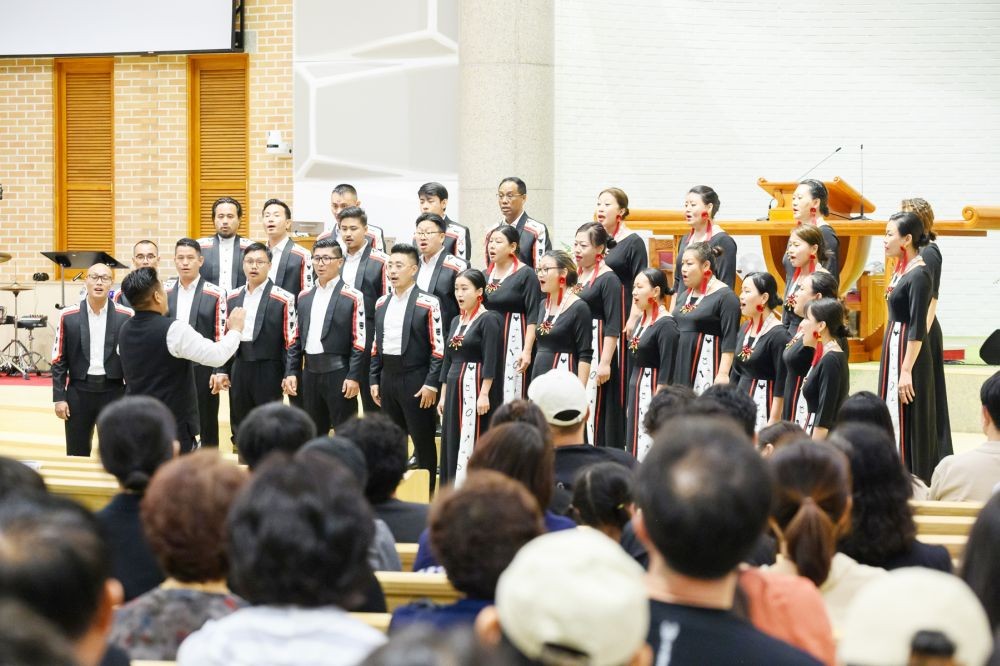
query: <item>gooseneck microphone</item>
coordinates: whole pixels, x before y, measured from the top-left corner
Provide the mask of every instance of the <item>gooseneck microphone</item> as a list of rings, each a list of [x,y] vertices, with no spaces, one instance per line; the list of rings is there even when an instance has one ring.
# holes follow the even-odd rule
[[[819,167],[831,158],[837,153],[841,151],[842,147],[838,147],[828,155],[821,160],[815,165],[810,169],[797,178],[796,181],[800,181]]]

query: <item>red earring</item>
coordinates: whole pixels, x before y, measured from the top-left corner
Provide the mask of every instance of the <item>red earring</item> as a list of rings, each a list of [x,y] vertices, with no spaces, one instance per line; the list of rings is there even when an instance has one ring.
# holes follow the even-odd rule
[[[481,296],[477,296],[477,302],[481,304],[483,301],[483,296],[479,295]]]
[[[656,299],[653,297],[649,297],[648,300],[648,304],[652,305],[656,303]]]
[[[814,339],[819,340],[821,336],[819,332],[818,331],[814,331],[813,334]]]
[[[702,215],[702,219],[708,219],[709,217],[709,213],[708,215],[707,211],[703,211]]]
[[[817,211],[818,210],[814,207],[811,207],[810,210],[811,214],[815,215]]]
[[[596,256],[596,261],[598,262],[602,261],[604,257],[603,253],[598,253]]]
[[[566,284],[566,278],[564,277],[560,277],[559,279],[559,283],[561,286]]]
[[[759,304],[756,306],[756,310],[759,312],[763,312],[764,308],[765,307],[761,304]]]
[[[707,278],[711,277],[712,275],[712,271],[709,269],[704,272],[704,277]]]

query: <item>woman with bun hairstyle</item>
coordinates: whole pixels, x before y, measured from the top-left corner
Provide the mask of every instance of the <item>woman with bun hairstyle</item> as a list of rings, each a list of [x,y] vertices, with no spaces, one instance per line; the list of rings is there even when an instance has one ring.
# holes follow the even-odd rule
[[[547,251],[538,262],[537,275],[543,298],[539,308],[535,339],[536,354],[532,368],[532,379],[555,368],[565,369],[577,375],[584,387],[588,382],[593,354],[592,314],[586,303],[575,294],[573,288],[578,281],[577,267],[569,254],[561,250]]]
[[[732,290],[735,286],[737,250],[736,243],[729,234],[714,222],[720,206],[720,199],[715,190],[707,186],[695,186],[690,189],[686,196],[684,206],[686,222],[691,225],[691,231],[682,238],[678,248],[673,287],[675,294],[680,294],[683,289],[681,274],[683,256],[687,247],[692,244],[702,242],[708,243],[712,248],[721,248],[714,266],[714,276]]]
[[[715,276],[715,266],[723,250],[706,242],[695,242],[686,247],[681,260],[680,272],[685,291],[676,298],[673,312],[680,334],[673,382],[693,389],[699,395],[710,385],[728,383],[737,345],[740,323],[740,301],[729,286]]]
[[[782,408],[782,419],[794,422],[804,429],[808,419],[808,407],[802,395],[803,382],[810,368],[814,353],[814,349],[803,344],[803,334],[801,321],[805,316],[805,308],[810,302],[823,298],[837,299],[839,283],[834,275],[825,271],[819,271],[802,281],[793,310],[800,323],[787,344],[782,356],[785,372],[784,398]]]
[[[828,254],[822,233],[814,226],[805,225],[794,228],[790,235],[786,252],[786,282],[782,320],[791,335],[802,321],[802,316],[794,311],[803,282],[815,273],[828,271],[821,263]]]
[[[647,268],[636,276],[632,290],[634,311],[641,314],[638,322],[630,332],[628,342],[630,375],[626,394],[626,450],[641,461],[652,446],[652,437],[642,425],[654,395],[671,383],[680,336],[677,323],[666,306],[665,299],[671,294],[668,282],[662,271],[654,268]]]
[[[828,253],[820,255],[821,261],[824,268],[839,277],[839,239],[835,230],[824,218],[831,214],[828,205],[828,191],[824,183],[815,179],[808,179],[800,182],[793,195],[792,200],[793,216],[799,226],[814,226],[821,232]]]
[[[531,266],[520,262],[518,255],[519,232],[511,225],[503,225],[490,230],[487,240],[487,251],[490,263],[486,271],[487,283],[484,292],[487,309],[498,314],[501,320],[502,372],[495,380],[500,383],[503,403],[525,398],[526,384],[523,377],[531,364],[531,351],[534,341],[541,294],[536,273]]]
[[[615,273],[626,288],[630,288],[636,276],[648,266],[648,251],[646,243],[640,235],[628,227],[625,221],[629,214],[627,194],[619,188],[613,187],[604,190],[600,193],[596,205],[595,218],[604,228],[615,243],[607,248],[605,262]],[[623,321],[627,320],[631,301],[627,301]]]
[[[927,343],[932,363],[935,389],[935,410],[937,422],[939,454],[943,457],[952,453],[953,449],[944,367],[943,348],[943,333],[936,315],[943,264],[943,257],[933,230],[934,216],[933,210],[926,200],[919,198],[903,199],[901,211],[912,212],[920,218],[929,241],[920,251],[931,278],[932,296],[928,310]]]
[[[755,272],[744,278],[740,297],[741,313],[748,321],[740,333],[739,342],[730,380],[737,385],[738,390],[750,396],[757,406],[756,431],[779,421],[781,416],[786,372],[782,357],[790,336],[773,310],[782,303],[777,294],[777,283],[773,276],[765,272]]]
[[[467,269],[456,276],[454,290],[460,312],[449,325],[441,374],[441,393],[438,404],[438,412],[441,417],[441,483],[461,482],[478,439],[488,428],[491,410],[502,402],[501,384],[496,380],[502,368],[499,314],[485,310],[486,276],[477,269]]]
[[[891,215],[887,224],[884,243],[886,256],[899,258],[887,291],[888,313],[879,372],[878,392],[889,408],[895,430],[896,446],[904,463],[910,471],[929,484],[934,468],[943,456],[952,453],[940,451],[935,409],[936,405],[933,366],[929,347],[923,343],[927,336],[927,317],[932,294],[932,278],[919,252],[930,241],[919,217],[909,211]]]
[[[831,297],[809,302],[805,309],[806,317],[802,322],[803,346],[814,351],[811,366],[803,381],[802,396],[806,401],[808,413],[805,429],[814,439],[824,439],[831,428],[835,425],[838,412],[849,392],[849,370],[847,354],[839,341],[846,336],[845,311],[840,301]]]
[[[593,357],[586,389],[590,405],[586,433],[588,443],[598,446],[610,446],[621,448],[625,429],[623,359],[624,355],[622,330],[624,309],[624,288],[617,275],[604,261],[609,247],[615,247],[615,242],[601,224],[592,221],[578,228],[574,244],[574,251],[579,274],[575,291],[591,310]]]

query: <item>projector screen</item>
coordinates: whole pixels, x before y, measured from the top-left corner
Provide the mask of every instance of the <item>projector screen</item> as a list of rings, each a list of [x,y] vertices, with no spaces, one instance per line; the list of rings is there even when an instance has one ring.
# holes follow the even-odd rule
[[[65,55],[134,54],[176,52],[233,51],[233,0],[0,0],[0,56],[24,56],[31,57]]]

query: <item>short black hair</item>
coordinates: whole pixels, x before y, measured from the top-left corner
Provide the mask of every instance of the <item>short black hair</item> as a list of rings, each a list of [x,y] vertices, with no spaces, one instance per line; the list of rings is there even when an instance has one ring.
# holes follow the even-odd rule
[[[754,437],[756,424],[757,408],[752,398],[748,394],[741,391],[734,385],[714,384],[709,387],[698,397],[689,413],[698,415],[700,405],[713,401],[719,405],[729,417],[733,419],[751,439]]]
[[[429,182],[420,186],[417,192],[418,197],[436,197],[442,200],[447,200],[449,197],[446,187],[442,184],[438,182]]]
[[[291,220],[292,218],[292,214],[289,206],[284,202],[275,198],[266,200],[261,209],[262,213],[270,206],[275,204],[280,206],[283,208],[286,215],[286,219]]]
[[[859,391],[846,398],[837,413],[836,420],[836,427],[851,423],[865,423],[879,428],[891,438],[895,442],[895,428],[893,424],[891,414],[885,402],[877,395],[869,391]]]
[[[133,306],[142,306],[147,304],[151,299],[153,295],[160,287],[160,283],[156,269],[151,267],[142,267],[129,272],[121,282],[121,291]]]
[[[687,576],[705,580],[719,579],[732,571],[748,554],[763,532],[771,508],[772,486],[768,468],[737,426],[704,417],[671,420],[670,426],[657,433],[652,447],[638,471],[634,489],[637,503],[643,513],[643,522],[653,544],[672,570]]]
[[[380,414],[371,414],[360,418],[352,418],[337,428],[336,434],[353,442],[363,453],[367,464],[368,478],[365,487],[365,495],[373,505],[389,500],[405,474],[407,463],[407,442],[406,433],[387,417]]]
[[[374,517],[352,474],[344,467],[320,452],[308,452],[294,457],[279,453],[272,455],[259,469],[234,502],[228,518],[229,551],[235,591],[254,605],[294,606],[312,608],[332,605],[349,609],[359,601],[363,578],[368,572],[367,553],[374,536]]]
[[[217,210],[220,205],[227,204],[235,205],[238,219],[242,218],[242,207],[239,201],[234,198],[226,196],[218,199],[212,204],[211,215],[214,220]]]
[[[333,249],[336,257],[342,257],[343,255],[342,249],[339,243],[331,236],[327,236],[316,241],[313,246],[313,251],[321,249]]]
[[[696,399],[696,395],[692,389],[678,384],[671,384],[663,387],[651,399],[642,423],[643,428],[648,435],[654,436],[661,426],[671,419],[684,413],[687,406]]]
[[[367,226],[368,220],[366,212],[360,206],[352,206],[344,209],[337,215],[338,223],[346,219],[356,219],[360,221],[363,226]]]
[[[514,176],[509,176],[502,179],[498,185],[498,188],[507,182],[513,182],[517,187],[518,193],[522,195],[526,194],[527,190],[525,182],[521,178]]]
[[[144,492],[157,468],[173,457],[173,444],[176,439],[176,420],[168,408],[156,398],[145,396],[127,396],[111,403],[101,411],[96,424],[98,436],[100,459],[105,470],[116,478],[124,489],[137,493]]]
[[[368,466],[364,454],[354,442],[342,436],[336,435],[332,436],[319,436],[308,441],[296,454],[298,456],[305,455],[311,452],[321,452],[342,465],[351,472],[360,487],[364,488],[368,478]]]
[[[20,461],[11,458],[0,456],[0,503],[10,497],[25,495],[44,494],[46,490],[46,485],[40,474]]]
[[[391,249],[390,254],[404,254],[410,257],[415,265],[419,265],[420,258],[418,250],[412,244],[402,243],[395,243]]]
[[[191,248],[195,250],[198,256],[202,256],[202,252],[201,245],[197,241],[191,238],[185,237],[178,240],[175,244],[175,253],[178,248],[183,247],[187,247]]]
[[[30,498],[18,498],[0,503],[0,539],[4,547],[0,549],[0,596],[19,600],[53,623],[72,641],[81,637],[90,627],[104,593],[104,585],[111,575],[110,553],[99,524],[91,513],[71,500],[51,495],[40,495]]]
[[[343,196],[348,194],[353,196],[357,199],[357,191],[355,187],[351,185],[346,183],[342,183],[334,187],[331,193],[336,194]]]
[[[0,600],[0,662],[6,666],[75,666],[79,663],[75,657],[72,645],[66,637],[60,633],[54,625],[22,602],[12,599]]]
[[[422,213],[416,218],[415,225],[416,226],[425,221],[431,221],[443,232],[447,232],[447,224],[442,217],[434,213]]]
[[[1000,429],[1000,371],[997,371],[981,385],[980,396],[981,404],[986,408],[995,427]]]
[[[273,256],[271,251],[266,244],[259,242],[253,242],[246,247],[243,253],[244,258],[248,255],[254,252],[264,252],[269,262],[273,260]]]
[[[256,407],[250,411],[240,424],[235,436],[235,440],[240,456],[250,469],[254,470],[266,456],[274,451],[282,451],[292,455],[307,442],[316,436],[316,426],[307,413],[299,408],[274,401]]]

